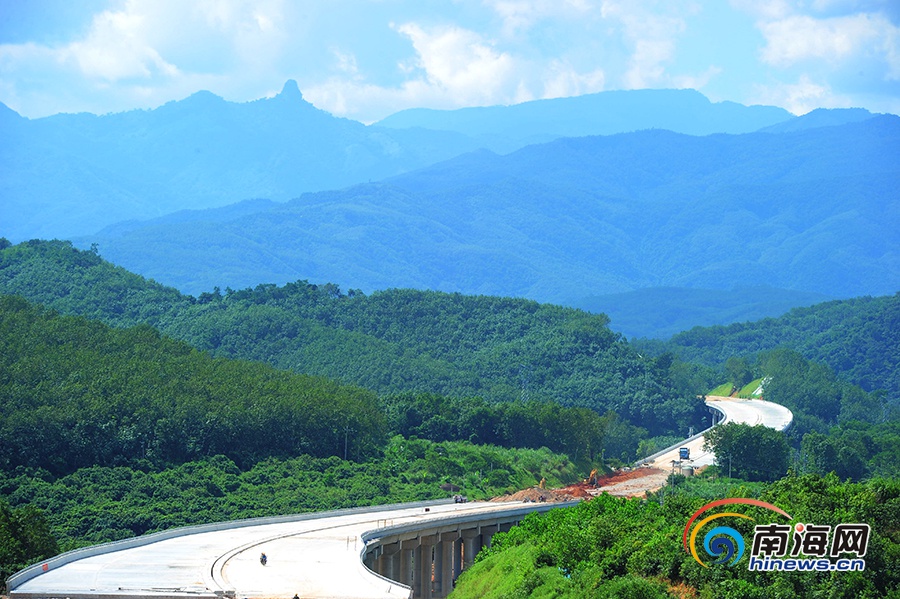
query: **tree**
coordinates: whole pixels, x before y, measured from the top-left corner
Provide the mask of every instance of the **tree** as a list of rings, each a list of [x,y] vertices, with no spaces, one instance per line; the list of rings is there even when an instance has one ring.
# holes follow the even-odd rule
[[[751,382],[753,379],[753,372],[745,358],[732,356],[725,362],[725,370],[729,380],[736,388],[740,389]]]
[[[816,432],[811,432],[804,435],[801,444],[801,454],[806,462],[808,468],[813,472],[823,475],[833,472],[841,479],[851,479],[860,480],[867,475],[866,461],[860,450],[841,438],[830,437]]]
[[[751,481],[772,481],[782,477],[787,472],[790,458],[790,448],[783,433],[762,425],[753,426],[735,423],[729,423],[715,428],[706,433],[704,448],[713,451],[720,467],[729,469],[733,476]]]
[[[4,502],[0,502],[0,584],[18,570],[36,561],[51,557],[59,553],[58,545],[42,512],[32,506],[28,505],[14,509]]]

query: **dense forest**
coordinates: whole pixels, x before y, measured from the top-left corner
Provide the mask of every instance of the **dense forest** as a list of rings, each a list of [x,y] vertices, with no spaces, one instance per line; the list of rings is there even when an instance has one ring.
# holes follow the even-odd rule
[[[742,561],[733,567],[718,566],[702,567],[682,547],[682,533],[693,512],[727,491],[714,480],[685,480],[648,501],[622,499],[603,495],[570,509],[554,510],[542,516],[533,515],[507,533],[495,535],[490,549],[479,553],[475,566],[462,574],[454,598],[549,597],[603,597],[657,599],[669,597],[698,597],[704,599],[793,599],[798,598],[869,599],[898,596],[900,592],[900,484],[897,480],[873,479],[863,483],[843,483],[835,476],[791,475],[769,484],[745,484],[732,489],[728,496],[757,498],[786,510],[796,522],[833,526],[842,523],[869,523],[871,530],[863,572],[751,572]],[[758,507],[746,510],[758,523],[771,521],[772,513]],[[748,539],[753,537],[753,522],[745,526],[738,522],[739,532]]]
[[[531,402],[512,406],[412,394],[380,397],[375,392],[325,379],[282,371],[260,363],[215,357],[163,336],[145,324],[121,330],[83,317],[66,317],[15,296],[0,296],[0,572],[3,578],[32,561],[66,549],[199,522],[448,496],[439,486],[452,484],[477,498],[532,485],[544,478],[556,485],[578,477],[572,460],[545,447],[556,446],[586,462],[608,442],[622,444],[621,425],[613,414],[603,417],[585,408],[568,408]]]
[[[659,353],[672,352],[685,361],[713,366],[723,364],[730,357],[743,357],[751,359],[759,353],[777,348],[789,348],[803,355],[806,359],[829,366],[849,381],[868,391],[879,389],[886,391],[894,402],[900,400],[900,292],[890,296],[858,298],[825,302],[810,307],[796,308],[781,317],[724,326],[696,327],[676,335],[666,341],[640,341],[641,348]]]
[[[75,250],[69,243],[34,241],[0,250],[0,293],[17,294],[66,314],[77,314],[119,326],[150,325],[165,334],[218,356],[260,361],[285,370],[326,377],[382,393],[425,392],[457,397],[481,397],[490,402],[533,400],[589,408],[601,415],[612,409],[625,420],[656,435],[684,434],[690,426],[702,427],[706,412],[696,394],[716,378],[710,369],[698,369],[667,356],[647,360],[609,328],[607,317],[526,300],[407,290],[389,290],[368,295],[353,290],[343,293],[335,284],[317,285],[301,282],[242,290],[213,290],[194,298],[110,265],[93,252]]]
[[[890,378],[896,375],[897,296],[833,302],[788,316],[807,318],[788,341],[741,345],[716,338],[730,328],[708,329],[708,346],[720,349],[697,358],[678,344],[629,343],[609,330],[605,316],[518,299],[399,290],[367,294],[303,282],[189,296],[134,275],[68,243],[35,241],[14,245],[0,240],[0,568],[2,577],[35,560],[72,548],[182,525],[236,518],[448,496],[440,485],[454,485],[476,498],[533,485],[542,478],[555,485],[581,478],[594,466],[622,465],[684,437],[688,425],[704,426],[701,395],[725,379],[736,387],[761,379],[766,398],[791,408],[796,419],[786,434],[744,426],[722,427],[713,442],[729,463],[735,480],[713,466],[702,481],[680,481],[661,504],[601,499],[529,524],[502,540],[460,584],[478,590],[479,569],[500,563],[512,595],[556,587],[559,593],[662,597],[680,584],[699,590],[701,596],[762,596],[760,577],[700,571],[670,544],[672,533],[702,498],[725,493],[775,498],[805,518],[826,521],[813,502],[851,501],[856,511],[843,513],[879,526],[870,571],[838,582],[871,597],[898,587],[886,569],[897,562],[897,492],[895,479],[900,467],[900,414]],[[847,359],[832,364],[809,353],[813,347]],[[640,534],[649,539],[646,552],[633,544]],[[783,594],[802,583],[787,576]],[[767,319],[759,330],[775,330]],[[817,345],[803,340],[817,333]],[[826,588],[823,576],[812,588]]]

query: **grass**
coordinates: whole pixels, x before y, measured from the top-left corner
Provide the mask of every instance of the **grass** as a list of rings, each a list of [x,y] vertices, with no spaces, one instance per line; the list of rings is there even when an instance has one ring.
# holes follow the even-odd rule
[[[737,393],[737,397],[746,399],[753,398],[758,398],[762,395],[755,393],[762,381],[761,377],[752,381],[740,389]],[[707,395],[712,396],[723,396],[727,397],[732,395],[734,388],[733,384],[729,382],[720,385],[708,392]]]
[[[760,379],[756,379],[745,386],[738,392],[738,397],[743,398],[757,398],[761,396],[761,394],[755,394],[756,390],[760,387],[762,380],[760,377]]]
[[[723,383],[710,391],[707,395],[716,396],[730,396],[732,391],[734,387],[731,383]]]

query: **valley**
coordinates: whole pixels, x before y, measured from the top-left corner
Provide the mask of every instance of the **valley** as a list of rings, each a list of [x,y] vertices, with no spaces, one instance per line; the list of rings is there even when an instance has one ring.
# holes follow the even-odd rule
[[[191,526],[467,495],[471,500],[540,501],[545,495],[593,497],[575,508],[524,518],[461,577],[453,596],[533,595],[551,587],[558,596],[762,596],[774,584],[783,596],[816,596],[835,586],[824,574],[801,585],[791,575],[702,568],[680,546],[683,523],[703,504],[724,496],[773,501],[806,523],[867,522],[873,531],[867,570],[840,581],[842,596],[883,596],[896,591],[900,447],[900,273],[896,264],[900,117],[860,110],[817,110],[798,118],[777,107],[714,102],[691,90],[631,90],[454,111],[406,110],[368,126],[316,109],[290,81],[274,96],[240,104],[204,91],[150,110],[28,119],[0,108],[0,201],[0,560],[0,578],[67,551]],[[709,401],[744,406],[758,401],[713,398],[748,386],[793,417],[772,428],[747,417],[714,429],[707,449],[694,439],[695,477],[673,472],[669,449],[713,424]]]

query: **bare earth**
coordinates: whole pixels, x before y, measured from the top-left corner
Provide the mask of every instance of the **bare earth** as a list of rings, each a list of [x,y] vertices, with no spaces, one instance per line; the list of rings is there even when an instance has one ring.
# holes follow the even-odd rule
[[[570,501],[574,499],[586,499],[604,493],[620,497],[645,497],[647,492],[658,490],[665,485],[669,472],[655,468],[639,468],[626,471],[621,471],[600,478],[597,486],[586,482],[576,483],[560,489],[541,489],[537,487],[528,488],[515,493],[497,497],[491,500],[495,502],[549,502]]]

